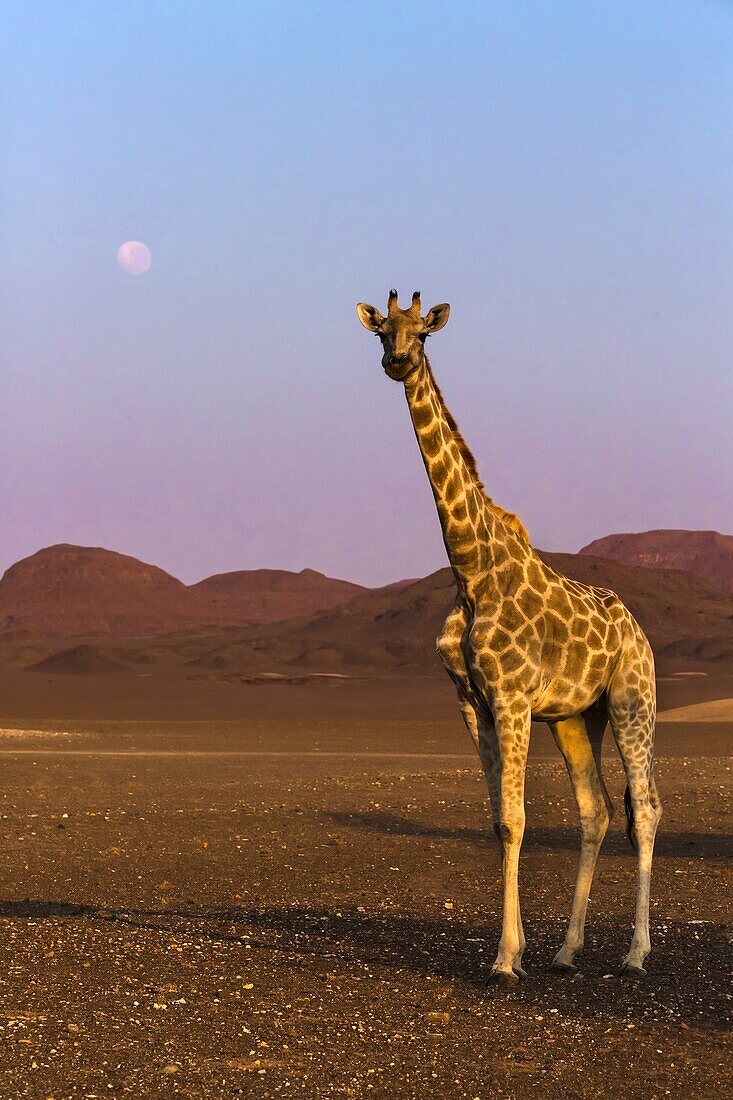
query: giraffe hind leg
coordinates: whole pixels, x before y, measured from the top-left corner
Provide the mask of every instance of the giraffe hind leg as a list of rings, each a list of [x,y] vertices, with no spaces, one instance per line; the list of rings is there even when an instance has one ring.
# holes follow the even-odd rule
[[[655,835],[663,811],[654,778],[653,761],[655,719],[655,693],[653,672],[642,654],[633,659],[628,659],[621,667],[608,694],[610,722],[627,778],[627,794],[625,798],[630,837],[634,840],[637,853],[637,894],[633,937],[620,971],[623,976],[637,978],[645,976],[644,962],[651,949],[649,929],[649,908],[651,873]]]

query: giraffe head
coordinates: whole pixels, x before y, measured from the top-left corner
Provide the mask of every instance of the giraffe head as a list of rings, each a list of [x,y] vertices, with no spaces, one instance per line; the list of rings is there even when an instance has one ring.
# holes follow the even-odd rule
[[[446,326],[451,308],[448,304],[435,305],[425,317],[421,316],[420,292],[414,291],[410,308],[404,310],[399,307],[397,290],[390,290],[388,302],[388,312],[386,318],[374,307],[365,303],[357,303],[357,314],[363,326],[379,336],[383,347],[382,366],[389,377],[398,381],[403,381],[422,365],[425,357],[424,346],[426,337]]]

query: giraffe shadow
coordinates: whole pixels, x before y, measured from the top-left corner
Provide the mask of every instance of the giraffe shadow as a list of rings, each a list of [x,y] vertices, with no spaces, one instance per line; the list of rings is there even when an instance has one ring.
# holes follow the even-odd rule
[[[331,821],[342,826],[390,835],[430,839],[453,840],[478,846],[496,846],[496,841],[491,827],[480,829],[463,826],[443,826],[381,811],[366,811],[361,813],[329,812],[327,816]],[[712,861],[729,861],[733,852],[733,835],[729,833],[703,833],[691,831],[670,832],[661,827],[655,845],[655,857],[699,858]],[[579,828],[569,826],[553,826],[543,827],[527,826],[522,849],[543,849],[579,851]],[[633,854],[621,832],[614,830],[604,840],[603,851],[609,854]]]
[[[364,966],[396,974],[403,972],[455,982],[488,1003],[497,997],[511,997],[530,1008],[557,1010],[561,1018],[626,1018],[630,1012],[664,1004],[665,1012],[677,1014],[708,1030],[726,1030],[729,1008],[725,975],[730,965],[730,946],[724,927],[711,923],[667,921],[653,925],[654,953],[649,978],[640,984],[608,979],[609,960],[620,961],[627,946],[628,929],[608,918],[594,919],[578,978],[566,979],[546,972],[564,932],[563,920],[528,917],[524,922],[530,946],[525,957],[531,976],[507,993],[498,993],[485,986],[498,934],[497,922],[477,923],[450,916],[433,918],[406,914],[367,913],[356,909],[303,906],[227,907],[175,906],[167,908],[107,907],[101,905],[27,899],[0,903],[0,920],[50,920],[56,925],[83,920],[119,928],[127,939],[133,929],[242,946],[250,959],[259,952],[282,967],[316,981],[335,969],[346,982],[351,972],[362,978]]]

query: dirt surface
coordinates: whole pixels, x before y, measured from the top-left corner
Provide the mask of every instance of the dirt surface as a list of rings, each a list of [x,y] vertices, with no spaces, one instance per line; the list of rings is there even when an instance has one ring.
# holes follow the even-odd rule
[[[420,685],[365,684],[339,688],[235,687],[244,718],[165,720],[147,714],[144,693],[135,718],[78,716],[98,695],[75,708],[67,695],[38,697],[1,714],[3,899],[0,905],[0,1097],[187,1096],[414,1097],[728,1096],[730,1058],[731,870],[730,724],[667,724],[659,730],[659,784],[665,807],[653,878],[652,953],[645,983],[629,983],[613,977],[631,937],[635,864],[617,815],[603,849],[590,907],[586,952],[576,978],[546,973],[564,932],[577,860],[576,818],[568,782],[548,734],[537,729],[528,778],[528,824],[521,869],[529,980],[510,992],[489,992],[484,982],[496,949],[500,912],[498,851],[487,821],[485,788],[449,694]],[[704,698],[709,685],[681,686],[671,673],[669,706]],[[610,745],[608,783],[619,810],[624,780]]]

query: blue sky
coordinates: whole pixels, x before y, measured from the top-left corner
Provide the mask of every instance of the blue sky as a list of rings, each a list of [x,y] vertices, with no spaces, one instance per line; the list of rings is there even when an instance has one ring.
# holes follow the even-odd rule
[[[570,550],[611,531],[671,527],[733,529],[733,248],[733,7],[723,3],[244,3],[25,3],[6,4],[0,55],[3,167],[0,177],[0,241],[6,262],[0,291],[5,475],[0,486],[0,567],[55,541],[103,545],[155,562],[189,581],[226,569],[309,566],[369,584],[420,575],[445,563],[439,528],[400,388],[382,376],[377,345],[357,323],[353,306],[360,298],[383,308],[389,286],[453,305],[450,324],[431,344],[432,365],[494,497],[521,514],[539,547]],[[150,245],[154,264],[145,276],[130,278],[114,262],[118,244],[133,237]]]

